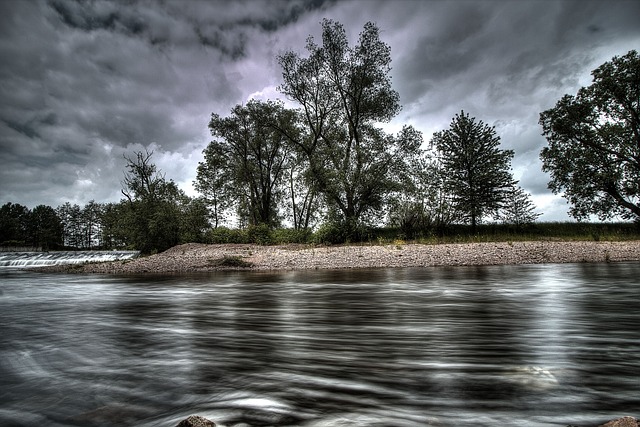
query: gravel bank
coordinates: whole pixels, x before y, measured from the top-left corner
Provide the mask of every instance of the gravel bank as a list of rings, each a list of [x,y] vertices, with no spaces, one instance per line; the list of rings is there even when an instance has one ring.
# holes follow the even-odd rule
[[[532,241],[528,242],[512,242],[424,245],[420,244],[359,246],[339,246],[315,247],[296,245],[277,246],[184,244],[172,248],[162,253],[133,260],[91,264],[64,268],[79,272],[116,274],[171,273],[242,269],[261,270],[341,269],[352,268],[410,267],[485,265],[596,262],[640,261],[640,241],[614,242],[568,242]],[[247,264],[243,266],[234,265],[240,260]]]

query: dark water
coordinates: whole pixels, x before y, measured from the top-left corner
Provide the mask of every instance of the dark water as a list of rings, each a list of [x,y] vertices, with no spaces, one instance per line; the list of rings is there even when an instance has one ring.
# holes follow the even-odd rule
[[[624,414],[640,416],[640,263],[300,272],[294,273],[249,273],[133,278],[35,273],[0,269],[0,426],[172,426],[190,414],[201,414],[225,426],[537,426],[592,425]]]

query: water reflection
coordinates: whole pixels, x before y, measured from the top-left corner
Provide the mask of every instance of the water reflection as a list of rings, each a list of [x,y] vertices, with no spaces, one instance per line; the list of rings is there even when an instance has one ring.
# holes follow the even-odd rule
[[[198,413],[225,425],[274,426],[334,426],[515,425],[547,426],[573,424],[589,425],[625,413],[640,413],[640,316],[634,306],[640,296],[640,263],[480,267],[219,274],[192,276],[126,277],[44,275],[18,271],[0,272],[0,425],[174,425],[189,414]]]

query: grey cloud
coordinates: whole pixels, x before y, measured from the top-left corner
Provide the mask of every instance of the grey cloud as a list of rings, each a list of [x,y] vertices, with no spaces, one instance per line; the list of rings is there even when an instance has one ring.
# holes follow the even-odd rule
[[[118,200],[125,154],[151,146],[158,165],[175,181],[188,184],[193,179],[202,150],[209,140],[207,124],[211,112],[227,115],[235,104],[245,102],[252,93],[276,96],[281,74],[274,56],[288,49],[304,52],[305,37],[319,34],[323,16],[342,22],[353,40],[367,21],[377,22],[383,39],[391,45],[394,88],[399,91],[404,109],[394,124],[409,122],[424,132],[424,141],[430,141],[431,131],[447,127],[454,114],[462,109],[497,128],[504,147],[516,150],[513,164],[523,187],[556,209],[563,204],[548,201],[547,176],[540,172],[539,150],[545,143],[537,123],[539,112],[552,106],[563,94],[575,91],[586,73],[615,54],[624,54],[620,46],[637,45],[640,35],[637,23],[640,3],[632,1],[501,1],[485,0],[429,1],[337,0],[161,1],[95,1],[50,0],[0,2],[0,200],[28,204]]]
[[[247,40],[247,30],[256,27],[265,32],[274,32],[282,27],[296,22],[300,16],[311,11],[325,8],[335,2],[326,0],[296,1],[282,0],[249,2],[203,1],[192,0],[187,2],[175,0],[161,3],[147,1],[128,3],[115,1],[87,2],[79,2],[72,0],[50,0],[49,5],[55,12],[60,21],[70,28],[88,32],[103,30],[121,33],[128,36],[144,38],[150,45],[165,46],[178,46],[195,41],[204,47],[218,50],[224,55],[234,60],[244,57]]]
[[[49,3],[52,8],[58,15],[63,22],[70,27],[85,31],[108,30],[117,30],[132,34],[141,34],[145,29],[145,24],[138,19],[118,13],[117,9],[118,5],[114,3],[102,2],[84,2],[55,0],[51,0]]]

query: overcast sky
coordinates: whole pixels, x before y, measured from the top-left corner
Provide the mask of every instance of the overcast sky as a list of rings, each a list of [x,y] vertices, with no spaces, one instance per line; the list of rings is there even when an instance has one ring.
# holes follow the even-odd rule
[[[118,201],[125,162],[122,155],[146,149],[154,150],[153,162],[191,196],[195,195],[192,185],[203,150],[211,138],[207,127],[211,112],[226,116],[233,106],[253,98],[266,99],[282,98],[276,89],[282,78],[275,56],[291,49],[303,54],[307,35],[320,36],[320,21],[326,17],[343,23],[353,44],[367,20],[378,24],[383,41],[391,46],[393,87],[399,92],[403,110],[387,128],[396,132],[405,122],[419,129],[428,143],[434,131],[445,129],[461,109],[495,128],[505,149],[514,149],[513,175],[532,196],[544,221],[568,220],[566,201],[547,190],[548,175],[542,173],[539,152],[546,143],[538,123],[539,112],[552,107],[561,96],[591,83],[590,71],[606,61],[640,47],[640,0],[565,1],[543,0],[460,0],[226,1],[150,1],[0,0],[0,205],[10,201],[32,208],[41,203],[55,207],[67,201],[82,205],[93,199],[99,202]]]

